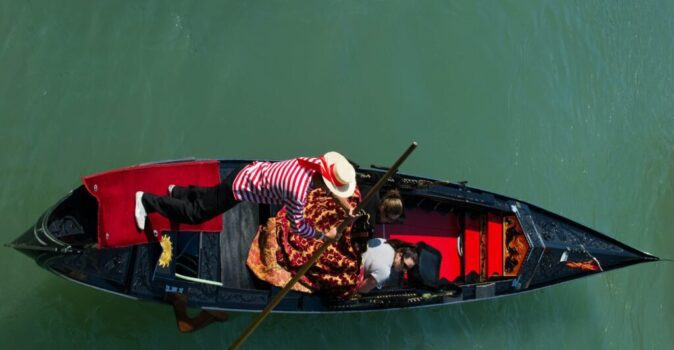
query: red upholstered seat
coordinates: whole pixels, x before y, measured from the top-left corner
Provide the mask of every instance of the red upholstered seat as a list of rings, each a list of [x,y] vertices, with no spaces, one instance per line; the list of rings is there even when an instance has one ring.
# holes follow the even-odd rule
[[[459,217],[453,213],[447,213],[429,212],[416,208],[407,210],[405,222],[401,224],[377,225],[375,235],[379,237],[404,240],[413,243],[423,241],[440,251],[442,255],[440,270],[440,277],[452,281],[460,277],[475,273],[478,278],[481,274],[481,259],[482,249],[481,234],[483,214],[469,213],[464,214],[464,232],[463,251],[464,271],[461,270],[461,258],[458,253],[457,246],[457,240],[460,233]],[[486,219],[485,235],[486,253],[486,277],[503,276],[503,217],[489,212]]]
[[[134,218],[135,192],[141,191],[159,194],[166,194],[168,184],[185,185],[213,186],[220,182],[219,167],[218,161],[196,161],[190,162],[159,164],[130,167],[87,176],[82,179],[86,189],[98,200],[98,243],[100,247],[122,247],[137,244],[147,243],[155,239],[152,233],[152,229],[160,232],[168,230],[221,232],[222,228],[222,214],[200,225],[182,225],[173,228],[167,219],[156,213],[150,214],[147,221],[145,233],[137,229]]]
[[[488,216],[487,231],[487,277],[498,276],[503,276],[503,253],[504,249],[503,234],[503,228],[502,217],[490,213]]]
[[[403,240],[411,243],[424,242],[440,251],[442,255],[442,259],[440,267],[440,277],[452,281],[461,276],[461,264],[457,249],[457,240],[459,232],[459,227],[456,215],[452,213],[427,212],[420,209],[407,209],[405,215],[405,222],[401,224],[381,225],[377,225],[376,236],[380,237]]]
[[[476,273],[479,276],[481,272],[480,265],[480,216],[467,213],[465,217],[464,246],[464,275],[467,276],[472,272]]]

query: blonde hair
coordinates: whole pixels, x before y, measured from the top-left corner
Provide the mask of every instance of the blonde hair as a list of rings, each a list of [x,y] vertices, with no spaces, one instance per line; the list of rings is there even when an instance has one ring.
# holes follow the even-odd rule
[[[403,207],[402,198],[400,192],[396,189],[392,189],[387,192],[381,199],[379,206],[380,211],[384,213],[388,217],[395,216],[400,217],[403,213]]]

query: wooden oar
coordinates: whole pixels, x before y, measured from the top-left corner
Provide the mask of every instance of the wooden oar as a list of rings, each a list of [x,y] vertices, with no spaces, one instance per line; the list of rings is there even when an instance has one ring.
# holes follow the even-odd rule
[[[272,300],[265,308],[251,323],[247,328],[229,348],[231,350],[238,349],[242,344],[246,340],[290,290],[299,279],[315,264],[322,254],[333,242],[327,242],[322,245],[314,254],[311,259],[300,268],[300,269],[276,296]],[[358,213],[362,208],[386,182],[388,178],[396,172],[399,167],[417,146],[417,142],[413,142],[403,154],[385,174],[378,181],[353,211]],[[337,242],[341,237],[343,230],[350,224],[351,220],[345,220],[337,227]]]

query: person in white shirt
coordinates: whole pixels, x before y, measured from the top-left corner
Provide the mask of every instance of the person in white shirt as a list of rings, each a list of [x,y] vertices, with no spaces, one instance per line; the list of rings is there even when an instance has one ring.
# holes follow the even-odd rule
[[[381,288],[390,276],[391,268],[398,272],[406,272],[413,268],[418,263],[418,253],[416,247],[412,244],[397,240],[389,240],[378,238],[368,240],[367,249],[362,255],[362,263],[364,271],[364,278],[358,288],[358,293],[366,293],[375,288]]]

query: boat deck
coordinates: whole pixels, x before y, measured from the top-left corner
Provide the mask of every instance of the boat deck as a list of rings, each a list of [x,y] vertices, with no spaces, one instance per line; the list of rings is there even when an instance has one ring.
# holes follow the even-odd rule
[[[260,223],[260,206],[256,204],[248,202],[241,202],[233,208],[225,213],[223,223],[223,232],[219,234],[220,258],[220,278],[224,286],[233,288],[254,289],[256,277],[252,274],[245,264],[252,240]]]

